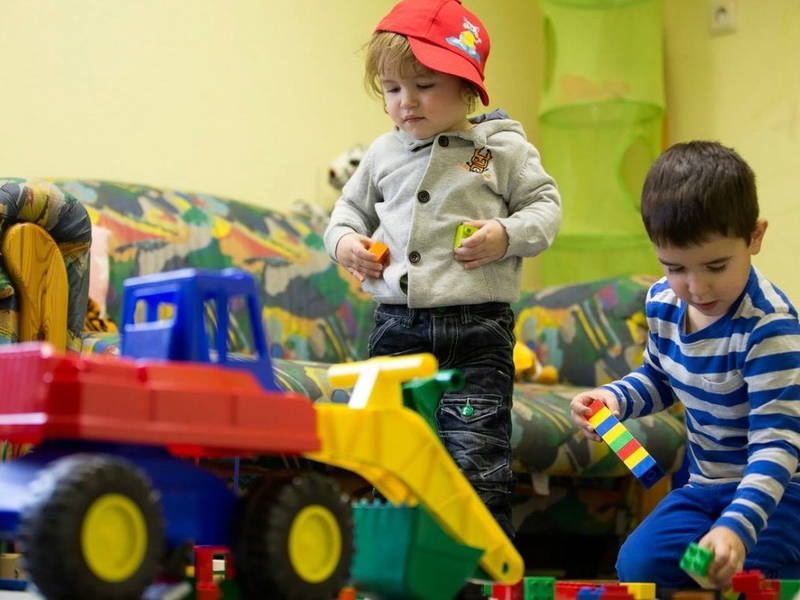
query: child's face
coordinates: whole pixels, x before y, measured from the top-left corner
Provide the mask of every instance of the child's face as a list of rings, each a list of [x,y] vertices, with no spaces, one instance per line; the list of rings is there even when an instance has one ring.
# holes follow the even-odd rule
[[[749,275],[752,255],[758,254],[766,227],[766,221],[760,220],[749,244],[741,237],[731,237],[714,234],[702,243],[686,247],[664,246],[655,246],[656,254],[664,269],[669,285],[678,297],[688,305],[689,317],[701,326],[709,324],[725,314],[745,288]]]
[[[468,105],[463,93],[462,81],[458,77],[422,68],[418,70],[407,69],[402,72],[392,71],[382,73],[381,82],[387,112],[399,129],[416,139],[424,139],[445,131],[464,130],[470,127],[467,117]]]

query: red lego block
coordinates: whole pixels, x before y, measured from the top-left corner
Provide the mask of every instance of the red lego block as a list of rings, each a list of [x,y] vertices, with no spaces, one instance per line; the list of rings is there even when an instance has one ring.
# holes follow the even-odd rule
[[[625,585],[617,584],[604,584],[600,586],[604,590],[599,600],[634,600],[634,597]]]
[[[523,582],[521,579],[519,582],[510,585],[504,584],[494,583],[492,587],[492,598],[495,600],[524,600],[524,593]]]
[[[215,555],[223,555],[225,560],[225,580],[232,580],[234,576],[233,558],[228,548],[224,546],[200,545],[194,547],[194,560],[196,592],[196,600],[220,600],[222,593],[219,587],[213,580],[213,560]]]
[[[579,591],[584,588],[592,588],[597,586],[587,582],[565,581],[557,581],[555,584],[555,591],[554,600],[576,600]]]
[[[621,448],[617,452],[619,459],[623,461],[636,451],[637,449],[641,448],[641,444],[635,439],[632,439]]]
[[[604,408],[607,408],[605,404],[598,400],[593,400],[589,405],[590,412],[587,414],[585,416],[587,420],[596,414]]]
[[[732,589],[737,592],[742,593],[757,593],[763,590],[765,586],[765,576],[758,570],[751,570],[735,573],[732,579]]]
[[[341,589],[337,597],[337,600],[357,600],[357,593],[355,588],[349,586]]]

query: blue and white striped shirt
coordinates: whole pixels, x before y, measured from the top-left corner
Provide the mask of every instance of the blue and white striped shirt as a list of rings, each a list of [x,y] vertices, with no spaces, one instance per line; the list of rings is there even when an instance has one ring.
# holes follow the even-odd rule
[[[678,400],[684,405],[688,437],[689,484],[704,485],[740,481],[733,499],[713,526],[727,526],[738,534],[748,548],[752,547],[790,481],[799,486],[798,461],[800,454],[800,326],[796,309],[781,291],[752,267],[744,293],[724,316],[705,328],[687,335],[683,334],[686,305],[675,296],[664,277],[653,285],[648,294],[646,313],[650,332],[643,366],[605,388],[613,390],[619,399],[622,418],[636,417],[663,410]]]

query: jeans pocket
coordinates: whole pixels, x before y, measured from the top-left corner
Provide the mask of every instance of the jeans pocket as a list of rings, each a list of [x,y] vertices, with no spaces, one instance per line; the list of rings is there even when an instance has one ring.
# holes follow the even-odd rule
[[[514,346],[515,340],[513,332],[514,321],[512,312],[511,316],[502,315],[497,318],[487,318],[478,314],[473,314],[473,322],[486,333],[510,347]]]
[[[510,438],[510,409],[499,395],[449,395],[440,401],[437,417],[440,437],[458,466],[468,479],[474,483],[479,482],[505,484],[512,480]]]
[[[369,336],[368,341],[368,353],[371,358],[374,354],[374,350],[376,346],[381,340],[385,333],[394,326],[400,323],[400,319],[397,317],[378,312],[375,313],[375,326]]]

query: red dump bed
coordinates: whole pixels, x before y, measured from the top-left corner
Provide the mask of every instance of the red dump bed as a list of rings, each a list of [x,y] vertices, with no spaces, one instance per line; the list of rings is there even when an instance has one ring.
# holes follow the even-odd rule
[[[86,439],[150,444],[170,447],[175,453],[192,455],[235,454],[294,454],[319,449],[314,406],[308,398],[292,392],[267,392],[245,371],[202,364],[170,362],[136,362],[122,358],[59,354],[48,344],[32,343],[0,348],[0,439],[35,443],[51,438]]]

